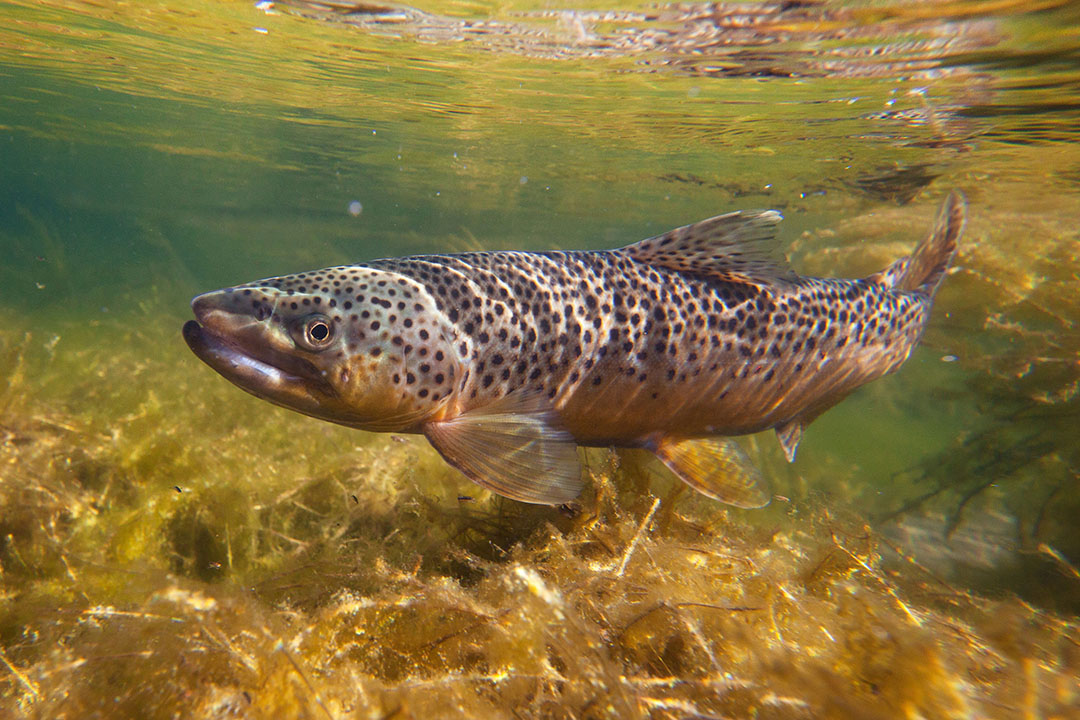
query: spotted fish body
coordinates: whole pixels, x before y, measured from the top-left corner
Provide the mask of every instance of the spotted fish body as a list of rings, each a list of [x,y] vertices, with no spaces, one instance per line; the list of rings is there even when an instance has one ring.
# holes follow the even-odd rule
[[[248,392],[310,415],[363,429],[423,433],[450,463],[489,489],[527,502],[564,503],[581,489],[575,445],[648,448],[694,488],[735,505],[760,506],[769,500],[760,476],[745,470],[735,445],[717,438],[774,428],[791,460],[803,427],[860,385],[899,368],[925,329],[935,291],[954,253],[966,217],[963,196],[951,194],[932,233],[913,255],[868,278],[851,280],[802,278],[788,268],[774,236],[780,216],[773,211],[734,213],[706,220],[618,250],[587,252],[488,252],[396,258],[269,279],[199,296],[192,302],[198,321],[185,325],[185,338],[202,359]]]

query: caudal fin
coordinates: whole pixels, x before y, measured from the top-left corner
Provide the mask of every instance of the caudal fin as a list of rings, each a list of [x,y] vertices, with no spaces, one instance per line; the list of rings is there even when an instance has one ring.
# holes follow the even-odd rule
[[[942,205],[930,236],[920,244],[906,262],[902,270],[896,279],[896,287],[903,290],[922,292],[929,296],[933,297],[957,250],[958,242],[966,225],[967,202],[962,192],[953,189]]]

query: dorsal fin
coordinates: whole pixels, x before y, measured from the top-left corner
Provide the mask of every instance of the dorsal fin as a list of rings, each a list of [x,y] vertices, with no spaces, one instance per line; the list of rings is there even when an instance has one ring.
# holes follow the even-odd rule
[[[730,280],[757,281],[795,280],[797,276],[791,269],[776,236],[777,225],[783,219],[779,212],[772,210],[757,210],[728,213],[675,229],[617,250],[637,262],[684,272]]]

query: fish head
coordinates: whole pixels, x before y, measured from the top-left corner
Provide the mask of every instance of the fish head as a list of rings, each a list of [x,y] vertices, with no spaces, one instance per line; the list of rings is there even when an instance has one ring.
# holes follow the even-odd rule
[[[408,431],[440,412],[450,400],[459,370],[453,350],[453,329],[422,285],[396,273],[355,265],[269,279],[203,294],[192,299],[195,320],[184,325],[184,338],[195,354],[224,377],[251,394],[296,411],[325,420],[362,429]]]

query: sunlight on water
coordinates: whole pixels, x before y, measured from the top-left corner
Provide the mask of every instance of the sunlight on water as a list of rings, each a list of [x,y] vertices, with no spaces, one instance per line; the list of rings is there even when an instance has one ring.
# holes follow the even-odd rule
[[[439,1],[421,6],[349,2],[209,0],[169,4],[41,0],[0,3],[0,566],[0,715],[20,717],[854,717],[1070,717],[1080,703],[1076,615],[1080,610],[1078,390],[1080,386],[1080,52],[1078,8],[1069,2],[569,3]],[[488,249],[612,249],[721,212],[767,207],[782,211],[784,247],[799,274],[860,278],[907,254],[928,231],[941,198],[960,187],[971,201],[968,229],[921,345],[899,373],[866,386],[811,425],[789,466],[770,431],[743,442],[776,494],[768,509],[744,512],[683,492],[665,472],[631,453],[587,452],[584,496],[569,508],[531,507],[495,498],[451,470],[420,438],[360,433],[302,417],[243,394],[196,360],[179,337],[194,294],[263,277],[390,256]]]

